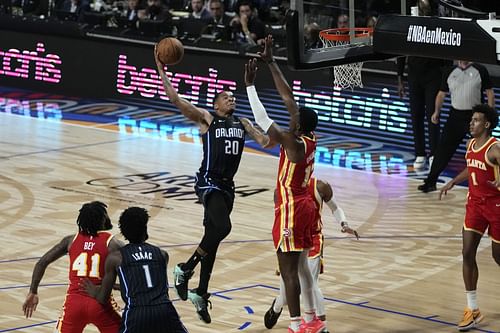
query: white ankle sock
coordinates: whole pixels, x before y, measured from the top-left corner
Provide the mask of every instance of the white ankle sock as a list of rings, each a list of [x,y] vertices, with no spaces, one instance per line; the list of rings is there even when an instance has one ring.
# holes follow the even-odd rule
[[[290,326],[289,326],[294,332],[298,330],[301,322],[301,317],[291,317],[290,320]]]
[[[477,300],[477,294],[476,290],[471,290],[473,291],[466,291],[467,303],[468,307],[473,310],[477,310],[478,309]]]
[[[315,316],[315,312],[314,311],[310,312],[309,311],[304,313],[304,321],[308,323],[312,321],[313,320]]]

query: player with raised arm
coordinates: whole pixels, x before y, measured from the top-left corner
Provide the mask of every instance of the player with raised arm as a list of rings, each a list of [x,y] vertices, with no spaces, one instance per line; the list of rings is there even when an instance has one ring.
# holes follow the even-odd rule
[[[69,285],[61,316],[56,325],[57,332],[68,333],[81,333],[87,324],[93,324],[103,333],[117,333],[120,326],[121,318],[117,311],[117,305],[109,295],[101,304],[86,294],[79,286],[82,279],[88,278],[91,284],[99,284],[104,276],[104,263],[109,253],[120,248],[123,244],[114,238],[112,234],[106,231],[113,228],[104,203],[97,201],[86,203],[81,207],[77,220],[78,233],[64,237],[61,241],[41,257],[34,268],[29,292],[23,305],[23,311],[27,318],[31,317],[39,302],[38,293],[38,287],[47,267],[53,262],[66,254],[69,254]]]
[[[230,217],[233,208],[235,187],[233,179],[238,169],[244,147],[246,130],[245,125],[248,123],[234,114],[236,105],[234,95],[229,91],[219,92],[214,101],[214,113],[209,112],[205,109],[196,107],[188,101],[180,97],[168,78],[164,70],[164,66],[159,59],[157,50],[155,46],[155,61],[166,93],[170,100],[181,112],[185,117],[194,122],[199,126],[203,142],[203,158],[198,172],[196,176],[195,191],[204,207],[204,234],[198,246],[192,255],[186,262],[176,265],[174,269],[174,285],[179,296],[183,300],[190,299],[195,306],[199,318],[206,323],[210,323],[211,319],[208,309],[209,300],[208,286],[214,265],[219,244],[229,235],[232,227]],[[192,290],[188,290],[188,281],[192,277],[195,267],[201,262],[200,277],[198,287]],[[263,146],[267,143],[259,141],[263,137],[253,138]]]
[[[334,196],[332,186],[327,182],[311,177],[308,187],[309,193],[315,200],[317,227],[316,231],[313,235],[313,246],[309,251],[308,262],[313,278],[314,283],[313,287],[315,307],[318,318],[324,322],[326,327],[326,317],[324,305],[324,298],[319,285],[319,276],[323,271],[323,259],[324,241],[322,211],[324,203],[332,211],[334,220],[340,224],[342,232],[354,235],[359,240],[359,235],[355,229],[351,229],[347,223],[345,214],[342,208],[338,204]],[[281,278],[279,295],[274,300],[264,317],[265,326],[270,329],[274,327],[281,313],[283,306],[287,304],[284,284]],[[325,326],[323,333],[328,332]]]
[[[169,257],[164,250],[145,242],[148,238],[147,225],[150,216],[145,209],[138,207],[130,207],[122,212],[119,221],[120,231],[130,243],[116,251],[112,252],[105,261],[105,274],[101,286],[97,286],[86,280],[81,284],[87,293],[102,303],[108,299],[118,274],[119,278],[122,298],[125,303],[120,332],[125,333],[188,333],[180,319],[177,312],[169,298],[168,293],[167,268]]]
[[[491,135],[498,124],[498,116],[495,110],[487,105],[481,104],[473,107],[470,125],[470,132],[473,138],[467,143],[466,159],[467,167],[458,175],[441,189],[439,199],[456,185],[468,180],[468,191],[464,223],[462,231],[463,245],[462,251],[463,257],[463,277],[466,293],[467,305],[462,318],[457,327],[459,331],[466,331],[475,327],[483,318],[477,302],[477,285],[479,273],[476,257],[478,247],[482,237],[487,229],[492,242],[492,255],[496,263],[500,266],[500,180],[499,176],[500,162],[500,148],[499,141]]]
[[[290,116],[289,129],[284,131],[273,121],[269,117],[257,94],[254,84],[257,71],[256,59],[250,60],[245,66],[245,81],[247,88],[247,93],[255,120],[272,141],[280,144],[280,155],[278,177],[276,185],[275,218],[272,233],[280,270],[284,282],[290,316],[290,324],[288,329],[289,333],[305,332],[316,333],[322,331],[326,325],[315,315],[313,292],[313,279],[307,262],[308,251],[312,244],[312,233],[315,228],[314,203],[313,198],[309,195],[307,186],[314,167],[314,161],[316,146],[316,139],[314,133],[318,119],[316,111],[306,108],[299,108],[295,102],[292,91],[275,61],[272,54],[272,37],[268,36],[265,40],[265,49],[260,55],[261,59],[269,65],[275,85],[282,98]],[[304,323],[301,317],[300,298],[301,293],[304,300]],[[299,273],[303,280],[302,289],[299,282]]]

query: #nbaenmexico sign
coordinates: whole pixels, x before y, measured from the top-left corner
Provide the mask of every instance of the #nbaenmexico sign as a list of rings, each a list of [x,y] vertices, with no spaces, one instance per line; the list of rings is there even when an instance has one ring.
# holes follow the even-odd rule
[[[373,37],[373,45],[375,52],[402,55],[410,55],[426,57],[449,59],[464,60],[494,64],[498,63],[496,48],[496,39],[481,27],[480,20],[444,18],[392,15],[382,15],[377,23]]]

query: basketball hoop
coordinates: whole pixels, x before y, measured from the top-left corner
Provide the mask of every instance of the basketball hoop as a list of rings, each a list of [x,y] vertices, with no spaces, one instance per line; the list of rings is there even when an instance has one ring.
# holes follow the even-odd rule
[[[347,48],[355,46],[358,44],[366,45],[366,40],[370,39],[373,33],[373,28],[334,28],[320,31],[319,35],[323,44],[323,48]],[[334,86],[343,89],[350,88],[351,90],[355,87],[363,87],[361,73],[363,62],[357,62],[334,66],[333,65],[334,75]],[[354,36],[354,42],[350,39]]]

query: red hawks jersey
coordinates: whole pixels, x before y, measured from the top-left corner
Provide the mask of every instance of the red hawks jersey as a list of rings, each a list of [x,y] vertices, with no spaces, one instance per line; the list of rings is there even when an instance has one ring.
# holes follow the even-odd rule
[[[113,236],[110,232],[101,231],[95,236],[91,236],[80,233],[77,234],[72,243],[69,250],[70,263],[69,272],[69,279],[70,283],[67,294],[79,294],[86,295],[86,292],[80,290],[79,283],[84,278],[89,278],[95,285],[101,282],[105,272],[104,266],[106,258],[108,254],[108,245]]]
[[[318,226],[316,230],[319,234],[322,230],[322,226],[323,227],[322,223],[321,214],[323,206],[323,201],[318,191],[316,186],[317,184],[317,179],[313,177],[311,177],[309,181],[308,190],[309,193],[314,200],[315,206],[315,219],[318,223]]]
[[[294,197],[308,195],[308,183],[314,168],[314,162],[316,147],[316,139],[314,134],[312,138],[305,136],[300,137],[304,144],[305,150],[305,156],[304,160],[297,163],[291,162],[288,158],[285,150],[282,145],[280,148],[280,156],[277,181],[277,196],[276,205],[278,206],[284,202],[292,202]]]
[[[481,147],[474,148],[475,139],[471,140],[466,153],[466,159],[468,171],[469,195],[476,197],[483,197],[496,196],[500,195],[500,191],[488,184],[488,181],[493,181],[499,178],[499,166],[492,163],[487,156],[488,151],[492,146],[498,142],[496,138],[492,137]]]

